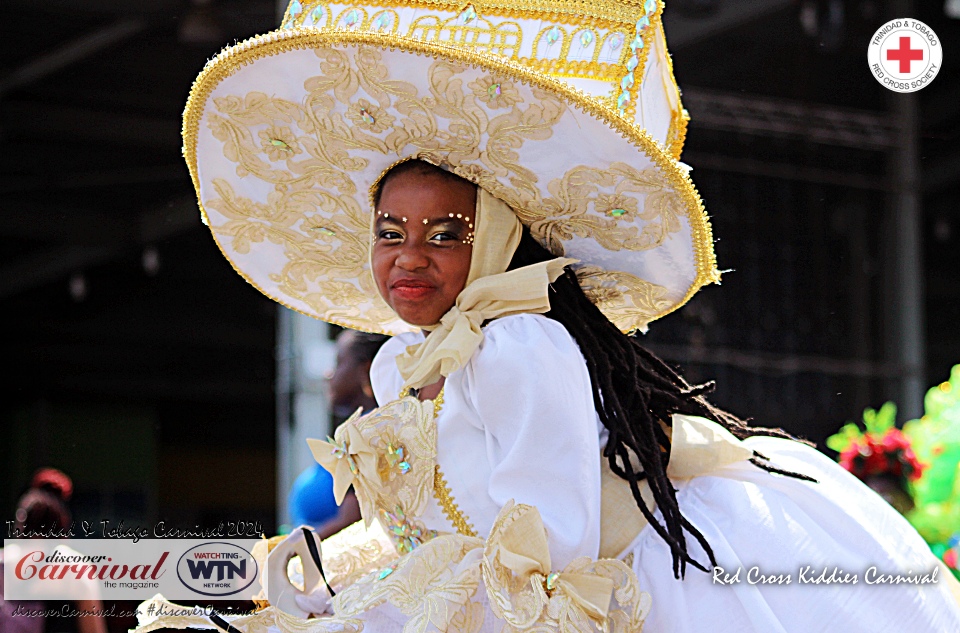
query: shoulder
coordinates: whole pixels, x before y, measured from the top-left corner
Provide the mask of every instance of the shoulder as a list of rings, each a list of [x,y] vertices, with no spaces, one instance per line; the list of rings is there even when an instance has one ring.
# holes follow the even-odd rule
[[[550,353],[554,350],[561,353],[574,355],[580,359],[580,351],[574,339],[561,323],[539,314],[519,314],[496,319],[483,328],[484,338],[476,353],[475,358],[494,353],[502,353],[506,351],[513,351],[519,354],[526,354],[532,351],[539,353]]]
[[[581,366],[586,373],[585,361],[576,342],[563,325],[556,321],[538,314],[520,314],[497,319],[484,328],[484,339],[465,368],[465,372],[474,376],[484,375],[488,380],[490,376],[498,376],[505,380],[513,380],[512,374],[519,372],[540,381],[547,378],[571,372],[579,374]],[[528,373],[531,367],[536,367],[536,374]]]
[[[575,340],[560,323],[543,316],[526,314],[501,318],[487,326],[482,344],[456,378],[464,398],[477,413],[483,427],[503,446],[513,445],[520,437],[533,438],[544,446],[543,433],[557,433],[568,441],[573,437],[582,438],[584,447],[597,443],[596,413],[593,402],[593,392],[586,362]]]

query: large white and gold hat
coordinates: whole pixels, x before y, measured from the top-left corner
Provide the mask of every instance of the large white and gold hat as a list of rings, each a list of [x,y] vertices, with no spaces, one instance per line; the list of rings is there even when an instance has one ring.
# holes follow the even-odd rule
[[[645,330],[648,323],[682,306],[701,286],[718,280],[709,221],[684,165],[678,162],[687,123],[664,39],[659,0],[481,0],[453,5],[439,0],[376,0],[355,4],[292,1],[280,29],[227,48],[208,63],[193,86],[184,116],[184,151],[205,220],[224,255],[247,281],[271,298],[295,310],[351,328],[392,334],[408,330],[377,294],[368,265],[372,218],[370,194],[383,172],[404,159],[421,158],[466,177],[510,205],[535,236],[556,254],[578,259],[580,283],[599,307],[622,331]]]

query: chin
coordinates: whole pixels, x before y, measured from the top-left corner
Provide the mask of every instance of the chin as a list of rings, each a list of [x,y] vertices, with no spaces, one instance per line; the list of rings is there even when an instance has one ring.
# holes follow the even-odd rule
[[[405,322],[413,326],[418,327],[426,327],[437,324],[441,317],[431,320],[422,318],[423,317],[417,318],[412,317],[408,318],[401,316],[400,318]]]
[[[443,315],[442,313],[438,315],[426,315],[422,312],[400,311],[395,310],[400,319],[409,324],[416,327],[426,327],[437,324],[439,322]]]

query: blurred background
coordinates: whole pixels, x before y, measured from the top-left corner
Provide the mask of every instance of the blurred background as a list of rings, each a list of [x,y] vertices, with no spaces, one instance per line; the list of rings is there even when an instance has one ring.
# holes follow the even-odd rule
[[[73,515],[79,520],[149,524],[161,519],[184,528],[229,520],[260,521],[268,535],[289,520],[284,500],[296,475],[311,462],[302,438],[326,435],[329,417],[323,381],[335,362],[331,328],[280,309],[235,275],[202,225],[180,149],[180,117],[192,80],[222,45],[273,29],[281,9],[275,0],[4,0],[0,5],[0,308],[2,316],[3,394],[0,404],[0,515],[7,521],[36,467],[59,467],[74,479]],[[896,400],[901,421],[922,415],[922,394],[960,361],[960,17],[960,1],[894,2],[871,0],[672,0],[663,19],[690,122],[684,156],[712,218],[723,285],[705,288],[688,306],[654,324],[644,340],[660,355],[684,367],[691,380],[717,380],[716,402],[762,425],[780,426],[820,443],[845,421],[858,419],[864,407]],[[866,44],[880,25],[895,17],[914,17],[934,28],[945,48],[942,69],[933,84],[912,95],[889,93],[869,74]]]

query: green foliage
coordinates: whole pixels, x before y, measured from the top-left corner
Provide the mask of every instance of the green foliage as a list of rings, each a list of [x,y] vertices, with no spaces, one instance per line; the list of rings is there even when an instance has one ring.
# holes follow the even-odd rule
[[[920,479],[911,486],[916,507],[906,517],[929,543],[943,543],[960,532],[960,479],[957,475],[960,467],[960,364],[952,368],[950,380],[928,390],[925,399],[925,413],[923,417],[905,424],[903,432],[910,439],[912,447],[920,462],[926,466]]]
[[[863,438],[866,433],[878,438],[895,426],[897,406],[892,402],[885,402],[878,411],[867,407],[863,414],[863,422],[867,433],[862,432],[856,423],[849,422],[842,427],[839,432],[827,438],[826,445],[833,450],[841,453]]]

